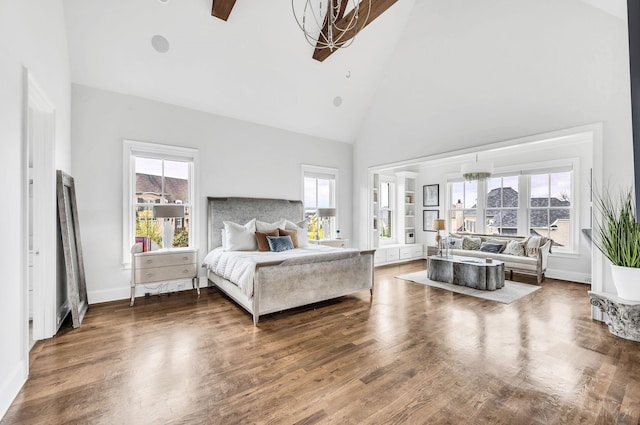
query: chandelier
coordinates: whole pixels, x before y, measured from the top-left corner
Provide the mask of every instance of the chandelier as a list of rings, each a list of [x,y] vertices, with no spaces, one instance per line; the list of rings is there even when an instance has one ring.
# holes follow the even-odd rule
[[[491,163],[482,163],[478,162],[478,156],[476,153],[475,162],[466,163],[462,164],[461,170],[463,178],[467,181],[471,181],[484,180],[490,177],[492,173],[493,167]]]
[[[303,0],[292,0],[292,8],[294,16],[298,25],[303,32],[308,43],[317,49],[330,49],[331,51],[351,45],[356,35],[367,23],[371,9],[371,0],[362,0],[361,4],[359,0],[304,0],[304,6],[301,10],[296,8],[296,3],[301,5]],[[348,12],[347,7],[351,8]]]

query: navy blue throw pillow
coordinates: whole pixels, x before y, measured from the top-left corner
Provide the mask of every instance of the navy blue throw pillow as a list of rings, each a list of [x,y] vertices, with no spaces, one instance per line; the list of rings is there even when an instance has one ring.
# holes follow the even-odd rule
[[[287,235],[288,236],[267,236],[268,243],[271,251],[275,252],[279,252],[294,249],[293,243],[291,237]]]
[[[502,248],[503,244],[497,244],[484,242],[481,244],[480,251],[481,251],[493,253],[499,253]]]

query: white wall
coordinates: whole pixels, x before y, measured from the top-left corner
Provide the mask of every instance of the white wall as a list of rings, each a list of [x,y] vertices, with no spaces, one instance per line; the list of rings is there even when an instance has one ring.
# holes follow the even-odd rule
[[[57,168],[70,172],[70,82],[63,6],[60,0],[38,0],[24,1],[0,0],[0,138],[2,145],[2,154],[0,158],[0,182],[3,201],[12,208],[3,208],[0,219],[3,224],[4,241],[0,262],[2,294],[0,298],[0,340],[2,344],[0,351],[0,417],[4,414],[27,377],[28,367],[28,355],[25,349],[26,343],[23,333],[23,320],[26,316],[23,310],[25,294],[22,279],[22,224],[24,218],[21,213],[23,183],[22,179],[23,67],[27,67],[56,107],[56,143],[55,159]]]
[[[605,182],[610,181],[613,186],[629,187],[633,178],[627,36],[626,23],[583,2],[575,0],[553,0],[529,1],[497,0],[492,2],[430,0],[417,2],[354,148],[354,209],[356,216],[366,217],[368,167],[513,139],[603,121]],[[361,245],[366,243],[366,219],[354,230]],[[614,291],[608,283],[606,290]]]
[[[200,259],[204,258],[206,245],[206,196],[242,196],[296,199],[302,199],[301,164],[338,168],[339,172],[338,198],[341,222],[337,225],[346,239],[351,236],[352,196],[352,145],[303,135],[135,97],[73,84],[72,93],[72,155],[88,293],[90,303],[127,298],[129,293],[129,270],[124,270],[122,264],[122,161],[123,139],[151,142],[199,149],[200,157],[199,184],[199,221]]]

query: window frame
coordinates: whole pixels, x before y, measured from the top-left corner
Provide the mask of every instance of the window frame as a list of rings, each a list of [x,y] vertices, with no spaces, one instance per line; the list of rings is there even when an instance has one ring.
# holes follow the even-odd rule
[[[336,168],[302,164],[301,167],[301,198],[303,205],[303,211],[304,219],[306,219],[306,212],[308,208],[305,204],[305,178],[317,178],[333,180],[333,185],[330,196],[331,196],[331,204],[328,208],[335,208],[336,214],[333,218],[333,224],[332,228],[334,232],[339,229],[339,218],[340,212],[338,199],[339,181],[339,170]],[[317,182],[316,185],[316,211],[318,207],[318,203]]]
[[[398,203],[397,196],[398,184],[396,176],[391,176],[380,174],[379,177],[378,187],[379,199],[378,224],[378,239],[380,245],[392,245],[399,242],[398,235],[400,228],[398,221]],[[382,187],[383,182],[390,184],[389,193],[389,208],[387,208],[391,214],[390,219],[391,233],[391,237],[387,238],[380,235],[382,228]]]
[[[135,208],[137,204],[133,199],[135,192],[135,156],[160,159],[192,162],[189,168],[189,178],[191,182],[190,192],[189,229],[190,243],[188,248],[199,249],[199,187],[198,183],[199,157],[199,149],[123,139],[123,203],[122,232],[122,260],[123,268],[127,269],[131,268],[131,247],[135,237]]]

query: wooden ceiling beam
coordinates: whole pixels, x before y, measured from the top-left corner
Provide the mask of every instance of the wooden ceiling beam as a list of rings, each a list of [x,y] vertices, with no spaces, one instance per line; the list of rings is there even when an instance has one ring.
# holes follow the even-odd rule
[[[349,31],[345,31],[341,39],[343,43],[353,38],[356,34],[358,32],[364,28],[397,2],[397,0],[371,0],[370,7],[371,9],[369,13],[369,0],[361,0],[359,8],[360,8],[359,15],[362,16],[366,16],[369,14],[368,20],[361,25]],[[317,45],[312,58],[322,62],[338,49],[332,50],[328,48],[321,48]],[[347,15],[342,17],[336,25],[338,27],[346,25],[352,18],[354,14],[354,10],[351,10]],[[323,34],[326,34],[328,23],[325,19],[325,25],[322,30]],[[344,10],[341,10],[341,14],[344,14]],[[333,31],[337,31],[335,27]]]
[[[235,4],[236,0],[212,0],[212,16],[216,17],[225,21],[227,21],[230,14]]]

